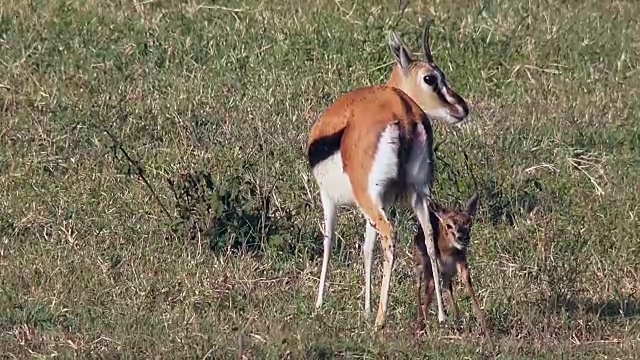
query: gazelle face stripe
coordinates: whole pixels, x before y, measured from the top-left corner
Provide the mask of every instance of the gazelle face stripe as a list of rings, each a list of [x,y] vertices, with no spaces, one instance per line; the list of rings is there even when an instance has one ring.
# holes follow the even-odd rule
[[[433,87],[433,90],[440,99],[442,103],[447,104],[449,115],[455,118],[459,121],[465,119],[469,111],[466,102],[456,93],[450,88],[446,80],[445,74],[434,64],[428,64],[433,70],[432,74],[437,77],[438,81],[436,86]]]

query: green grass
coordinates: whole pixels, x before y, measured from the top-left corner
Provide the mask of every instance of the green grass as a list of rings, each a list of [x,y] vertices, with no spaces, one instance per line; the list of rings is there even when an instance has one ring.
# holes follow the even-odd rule
[[[237,355],[240,336],[248,358],[485,358],[629,358],[640,352],[640,232],[638,227],[640,180],[640,71],[640,3],[633,1],[411,1],[401,21],[396,1],[228,1],[206,8],[193,1],[124,2],[7,0],[0,11],[0,351],[2,358],[50,357],[151,358],[229,358]],[[435,121],[439,149],[435,193],[440,201],[453,204],[466,200],[477,187],[482,198],[472,237],[471,268],[482,306],[487,311],[494,350],[482,345],[464,287],[456,283],[465,328],[439,327],[432,311],[427,334],[417,338],[412,330],[415,317],[413,271],[407,251],[411,236],[408,219],[402,216],[387,328],[381,333],[372,332],[373,321],[363,317],[361,244],[365,221],[354,211],[343,211],[331,262],[325,306],[321,314],[312,314],[321,261],[321,205],[304,156],[307,130],[326,106],[345,90],[386,81],[392,57],[386,45],[387,31],[394,28],[417,51],[421,17],[433,16],[432,45],[437,62],[472,109],[471,123],[460,131]],[[112,139],[103,131],[109,128],[133,159],[144,167],[145,175],[172,216],[170,220]],[[180,174],[210,172],[213,184],[209,189],[183,183]],[[375,254],[374,305],[377,301],[381,263]],[[201,196],[184,200],[181,189]]]

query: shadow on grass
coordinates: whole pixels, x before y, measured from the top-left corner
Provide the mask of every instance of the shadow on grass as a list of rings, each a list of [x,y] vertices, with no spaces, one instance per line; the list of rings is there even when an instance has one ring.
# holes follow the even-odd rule
[[[640,315],[640,310],[637,299],[630,297],[619,299],[610,299],[603,301],[595,302],[589,299],[551,299],[547,302],[529,302],[504,304],[496,308],[489,310],[488,319],[488,327],[492,336],[525,338],[531,336],[544,334],[551,337],[563,336],[563,329],[574,329],[583,325],[585,319],[597,318],[596,322],[601,322],[603,327],[607,327],[611,320],[622,321],[632,318],[637,319]]]
[[[533,211],[540,203],[541,194],[544,192],[542,180],[534,177],[525,177],[521,179],[510,179],[506,181],[498,182],[492,169],[474,170],[464,151],[465,162],[461,162],[459,158],[446,159],[442,154],[436,153],[440,168],[438,177],[443,183],[439,187],[448,193],[449,197],[456,197],[452,190],[464,197],[470,197],[471,192],[476,191],[480,196],[480,207],[487,210],[487,220],[494,226],[504,223],[513,226],[517,217],[525,216]],[[486,174],[486,177],[476,178],[475,174]]]
[[[580,312],[595,315],[599,318],[635,317],[640,316],[640,309],[638,306],[638,301],[631,294],[625,298],[611,299],[605,301],[595,302],[589,299],[552,299],[550,304],[552,309],[557,312],[560,311],[573,315]]]
[[[272,203],[271,189],[261,187],[240,175],[231,175],[218,182],[214,181],[210,173],[205,171],[192,171],[167,179],[175,200],[174,205],[178,212],[179,218],[172,226],[173,232],[189,240],[200,239],[208,241],[210,249],[216,253],[231,251],[238,251],[255,254],[270,250],[288,253],[297,251],[318,252],[312,249],[318,242],[310,232],[315,228],[306,225],[306,220],[301,214],[306,210],[297,207],[281,205],[276,208]]]
[[[516,216],[529,214],[538,206],[539,200],[539,194],[543,189],[540,181],[533,178],[527,178],[521,184],[515,185],[511,189],[499,187],[495,180],[489,180],[485,185],[483,191],[489,220],[494,226],[504,222],[513,227]]]

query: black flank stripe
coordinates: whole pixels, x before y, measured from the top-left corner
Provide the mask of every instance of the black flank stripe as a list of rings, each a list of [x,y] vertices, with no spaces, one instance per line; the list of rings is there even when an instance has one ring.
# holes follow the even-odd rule
[[[338,151],[339,151],[341,142],[345,128],[344,128],[333,134],[318,138],[309,145],[307,155],[310,167],[313,168],[321,162],[327,159]]]

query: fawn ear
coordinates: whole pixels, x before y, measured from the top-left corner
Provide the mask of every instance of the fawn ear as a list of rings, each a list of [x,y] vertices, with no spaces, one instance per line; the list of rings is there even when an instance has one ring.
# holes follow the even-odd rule
[[[478,201],[479,198],[477,193],[474,193],[472,197],[469,200],[466,205],[465,212],[468,215],[472,217],[474,216],[477,209]]]
[[[442,221],[442,214],[443,210],[441,206],[431,198],[429,198],[428,203],[428,207],[429,211],[433,213],[438,219]]]

